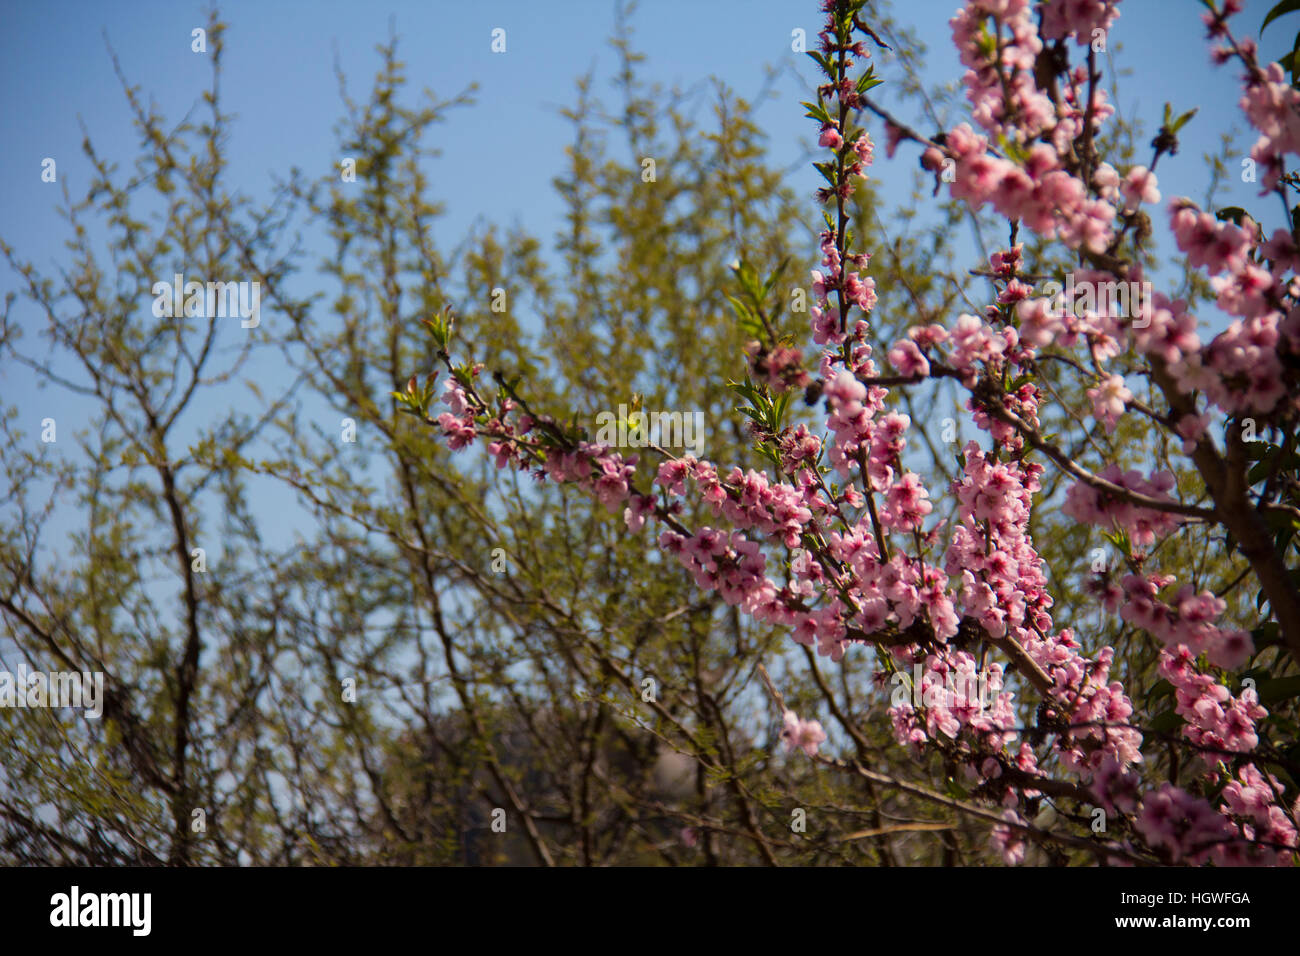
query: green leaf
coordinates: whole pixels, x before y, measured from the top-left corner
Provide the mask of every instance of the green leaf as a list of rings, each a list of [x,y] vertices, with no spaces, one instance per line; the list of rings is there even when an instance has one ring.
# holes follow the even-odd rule
[[[1252,461],[1258,461],[1266,459],[1276,451],[1278,446],[1263,440],[1244,443],[1244,454],[1246,458]]]
[[[1247,680],[1254,680],[1256,688],[1263,682],[1270,679],[1270,671],[1265,667],[1255,667],[1247,670],[1240,675],[1240,679],[1236,680],[1234,693],[1239,695]]]
[[[765,444],[754,445],[756,451],[761,454],[777,468],[780,469],[781,465],[780,456],[775,451]]]
[[[1006,137],[1005,135],[998,134],[998,143],[999,147],[1006,157],[1020,165],[1024,165],[1028,157],[1026,150],[1018,143]]]
[[[764,301],[780,279],[789,265],[790,257],[787,256],[777,267],[771,274],[768,279],[764,284],[762,292],[762,297]]]
[[[818,51],[806,51],[806,55],[812,58],[819,66],[824,74],[831,75],[833,72],[831,62],[827,56]]]
[[[1152,719],[1150,723],[1151,729],[1160,733],[1172,733],[1186,721],[1173,710],[1170,709],[1162,712]]]
[[[1239,226],[1241,226],[1243,218],[1249,214],[1241,207],[1235,206],[1220,208],[1216,213],[1216,218],[1220,221],[1230,221]]]
[[[732,306],[742,326],[745,327],[754,322],[754,317],[752,311],[746,303],[734,296],[726,293],[726,299]]]
[[[1296,519],[1288,513],[1271,511],[1265,514],[1265,522],[1275,533],[1293,531],[1296,526]],[[1300,585],[1297,575],[1300,571],[1292,570],[1290,573],[1295,584]]]
[[[1162,697],[1171,695],[1175,692],[1175,688],[1169,680],[1161,679],[1154,684],[1148,691],[1146,697],[1148,701]]]
[[[1266,620],[1251,632],[1251,640],[1255,641],[1255,646],[1259,646],[1262,644],[1272,644],[1278,640],[1278,636],[1281,631],[1276,620]],[[1261,591],[1261,596],[1265,593]]]
[[[864,93],[877,86],[881,85],[884,81],[876,77],[874,73],[874,66],[862,74],[857,81],[856,86],[858,93]]]
[[[801,102],[801,105],[805,107],[807,111],[805,115],[810,118],[817,120],[823,123],[829,123],[830,119],[829,115],[824,107],[819,104],[814,104],[807,102]]]
[[[1276,19],[1288,13],[1300,10],[1300,0],[1281,0],[1268,14],[1261,25],[1260,30],[1261,35],[1269,24]]]
[[[779,432],[790,402],[792,393],[787,391],[778,395],[773,404],[773,432]]]
[[[1292,698],[1300,697],[1300,675],[1290,676],[1259,681],[1257,685],[1259,698],[1262,704],[1267,705]]]
[[[725,386],[730,390],[753,402],[755,395],[757,394],[754,386],[748,379],[743,382],[738,382],[728,381]]]
[[[1199,106],[1181,115],[1172,125],[1168,127],[1170,134],[1176,134],[1193,118],[1199,110]]]

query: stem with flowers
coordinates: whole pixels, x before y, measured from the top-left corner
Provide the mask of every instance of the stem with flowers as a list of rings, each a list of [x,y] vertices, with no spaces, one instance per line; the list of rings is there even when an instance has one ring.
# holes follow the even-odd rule
[[[632,535],[654,522],[658,547],[740,612],[787,629],[794,641],[836,663],[849,653],[874,652],[882,686],[919,668],[923,685],[889,708],[894,734],[902,746],[941,758],[960,797],[909,784],[908,792],[992,824],[992,840],[1009,863],[1024,859],[1028,841],[1086,850],[1098,859],[1145,863],[1286,864],[1297,859],[1297,767],[1264,733],[1270,715],[1256,686],[1233,678],[1268,646],[1300,659],[1300,591],[1294,559],[1300,520],[1300,460],[1294,452],[1300,363],[1300,246],[1293,231],[1284,156],[1300,152],[1300,93],[1228,28],[1239,3],[1205,4],[1219,62],[1239,61],[1246,73],[1241,109],[1261,135],[1251,154],[1263,168],[1263,193],[1281,195],[1289,221],[1266,242],[1256,225],[1216,217],[1181,199],[1169,204],[1172,238],[1194,267],[1206,270],[1229,326],[1206,344],[1186,303],[1159,292],[1133,303],[1101,295],[1081,311],[1064,307],[1014,237],[1022,230],[1063,245],[1079,260],[1074,282],[1103,290],[1142,280],[1141,253],[1153,230],[1144,208],[1161,202],[1154,168],[1190,117],[1166,115],[1150,164],[1119,173],[1100,156],[1099,133],[1110,114],[1091,43],[1119,17],[1118,0],[969,0],[951,21],[973,119],[937,136],[921,136],[866,95],[880,83],[866,41],[884,46],[866,21],[866,0],[828,0],[814,60],[824,80],[804,108],[817,127],[823,224],[809,316],[815,356],[778,341],[763,304],[776,281],[739,263],[733,308],[750,334],[747,381],[731,383],[771,472],[744,471],[655,448],[651,467],[530,406],[513,381],[484,385],[481,365],[452,363],[450,312],[426,322],[443,369],[394,396],[457,449],[482,440],[498,465],[581,487],[622,517]],[[987,273],[996,293],[980,314],[912,326],[878,361],[869,342],[876,290],[866,253],[850,227],[849,201],[874,159],[864,113],[884,118],[890,154],[909,141],[953,197],[1007,218],[1013,243],[990,256]],[[1106,533],[1122,559],[1092,575],[1089,587],[1099,606],[1155,641],[1179,734],[1150,724],[1112,673],[1116,651],[1054,624],[1048,569],[1029,533],[1048,467],[1069,476],[1063,514]],[[1112,462],[1088,463],[1042,429],[1043,365],[1050,358],[1082,379],[1096,420],[1110,433],[1124,415],[1138,414],[1179,447],[1202,495],[1167,471],[1124,471]],[[965,444],[945,515],[905,459],[911,418],[892,409],[898,391],[940,380],[959,382],[982,440]],[[1220,527],[1260,590],[1260,622],[1254,633],[1220,623],[1226,602],[1157,566],[1156,542],[1205,524]],[[1155,744],[1180,748],[1180,764],[1200,774],[1186,786],[1143,778],[1144,754]],[[828,738],[822,726],[779,705],[787,744],[814,757]],[[888,787],[892,781],[868,767],[850,715],[833,710],[859,751],[854,759],[819,758],[828,766]],[[825,411],[821,433],[790,419],[798,391]],[[718,525],[689,528],[681,518],[688,495],[707,503]],[[1045,804],[1077,823],[1063,830],[1035,824]],[[985,677],[991,701],[939,689],[969,687],[977,672]],[[433,411],[436,378],[445,372],[442,413]],[[1148,382],[1154,399],[1141,403],[1130,385]],[[1079,65],[1070,64],[1071,43],[1086,50]]]

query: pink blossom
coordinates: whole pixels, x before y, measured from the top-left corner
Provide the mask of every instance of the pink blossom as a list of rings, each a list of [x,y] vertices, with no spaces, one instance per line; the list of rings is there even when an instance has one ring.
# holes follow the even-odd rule
[[[1154,205],[1160,202],[1161,196],[1157,188],[1156,175],[1144,166],[1135,166],[1127,173],[1120,188],[1125,200],[1126,208],[1132,210],[1137,208],[1140,203]]]
[[[810,757],[815,755],[820,744],[828,739],[819,721],[813,720],[802,720],[792,711],[786,710],[783,715],[783,728],[781,736],[786,745],[787,750],[801,749]]]
[[[1119,418],[1123,413],[1127,402],[1131,401],[1133,396],[1125,384],[1124,378],[1116,373],[1105,378],[1096,388],[1087,389],[1087,396],[1093,400],[1095,418],[1104,423],[1108,433],[1113,432]]]
[[[994,849],[1001,854],[1005,863],[1009,865],[1017,865],[1023,862],[1027,848],[1022,830],[1005,824],[998,824],[993,827],[991,834],[991,842]],[[1002,812],[1002,819],[1011,824],[1023,825],[1024,821],[1012,810],[1008,809]]]
[[[930,371],[929,363],[914,341],[904,339],[896,343],[892,349],[887,353],[887,357],[899,374],[908,377],[926,377]]]

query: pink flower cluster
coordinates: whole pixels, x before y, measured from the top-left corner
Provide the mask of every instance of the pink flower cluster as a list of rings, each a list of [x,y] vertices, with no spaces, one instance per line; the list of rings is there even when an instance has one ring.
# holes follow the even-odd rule
[[[966,408],[972,412],[972,417],[977,427],[989,433],[995,442],[1011,453],[1018,453],[1024,446],[1024,439],[1020,431],[1013,425],[993,416],[972,396],[966,403]],[[1002,403],[1006,410],[1014,414],[1028,427],[1037,428],[1040,424],[1037,415],[1039,404],[1039,390],[1033,383],[1027,382],[1014,391],[1003,395]]]
[[[1079,45],[1091,44],[1096,30],[1108,32],[1115,19],[1119,17],[1118,0],[1047,0],[1042,6],[1042,34],[1044,38],[1054,40],[1074,36]]]
[[[813,517],[813,507],[824,512],[830,508],[815,485],[805,482],[798,488],[788,484],[772,481],[764,474],[755,471],[743,472],[738,468],[733,469],[724,482],[711,463],[699,461],[691,455],[661,463],[655,482],[673,494],[682,495],[686,478],[694,479],[716,516],[725,518],[740,530],[756,529],[791,548],[797,547],[805,528]]]
[[[1157,179],[1154,173],[1144,166],[1134,166],[1125,176],[1118,189],[1125,200],[1124,207],[1126,212],[1136,211],[1141,204],[1157,205],[1160,201],[1161,195],[1157,187]]]
[[[897,342],[887,353],[887,357],[890,363],[903,377],[923,378],[930,374],[930,364],[914,340],[904,339]]]
[[[1274,275],[1245,259],[1249,234],[1231,223],[1220,223],[1183,200],[1172,215],[1180,245],[1197,265],[1229,274],[1211,279],[1223,310],[1240,316],[1204,348],[1197,333],[1197,322],[1182,300],[1172,301],[1160,293],[1139,301],[1129,320],[1106,296],[1098,296],[1094,307],[1078,315],[1043,297],[1021,300],[1017,308],[1023,342],[1037,349],[1051,344],[1072,348],[1083,335],[1098,363],[1117,355],[1130,341],[1142,352],[1161,362],[1182,392],[1202,391],[1216,406],[1232,414],[1269,414],[1288,393],[1282,351],[1300,352],[1300,310],[1286,320],[1268,304],[1280,300],[1284,285],[1277,264]],[[1094,415],[1112,431],[1132,395],[1122,377],[1111,374],[1087,393],[1094,403]],[[1196,416],[1177,425],[1188,452],[1204,434],[1209,419]],[[1105,273],[1088,270],[1076,274],[1077,285],[1103,289],[1117,281]],[[1289,267],[1293,260],[1292,245],[1284,236],[1275,236],[1268,250]],[[1134,269],[1132,281],[1140,279],[1140,271]]]
[[[922,684],[913,690],[913,702],[903,702],[890,710],[894,731],[900,743],[919,747],[928,739],[938,739],[940,734],[955,742],[965,728],[973,734],[968,745],[956,752],[961,758],[978,764],[990,759],[1016,739],[1018,719],[1013,704],[1014,694],[1004,690],[1002,665],[993,664],[984,673],[982,686],[976,659],[967,652],[945,647],[925,655],[916,655],[922,662]],[[913,707],[916,700],[921,703],[921,715]],[[981,686],[988,700],[979,699]]]
[[[1090,198],[1086,184],[1061,167],[1058,150],[1050,144],[1039,142],[1030,147],[1024,165],[988,154],[988,140],[963,123],[947,134],[947,147],[955,162],[955,178],[951,185],[952,197],[965,200],[976,210],[988,202],[1004,217],[1021,220],[1027,227],[1045,238],[1059,238],[1071,248],[1084,247],[1093,252],[1103,252],[1113,236],[1114,206],[1103,200]],[[928,168],[939,169],[942,163],[942,155],[932,147],[922,159]]]
[[[1062,763],[1086,778],[1096,773],[1108,760],[1121,768],[1144,761],[1141,751],[1142,734],[1129,724],[1134,708],[1119,682],[1107,680],[1115,654],[1111,647],[1102,647],[1094,662],[1081,657],[1072,632],[1065,628],[1053,642],[1029,640],[1027,648],[1038,663],[1051,673],[1056,683],[1055,693],[1058,703],[1048,710],[1061,708],[1072,727],[1058,738],[1055,748]]]
[[[1036,29],[1029,0],[972,0],[949,21],[962,64],[969,68],[963,79],[974,119],[988,134],[1026,145],[1046,132],[1055,151],[1068,152],[1070,143],[1082,133],[1087,117],[1087,104],[1080,101],[1078,92],[1088,88],[1086,67],[1081,65],[1071,72],[1061,94],[1059,107],[1039,86],[1035,73],[1044,45]],[[1093,28],[1107,29],[1116,15],[1113,5],[1088,2],[1081,9],[1077,0],[1043,5],[1043,16],[1059,26],[1059,37],[1080,27],[1089,31],[1079,36],[1082,43],[1091,42]],[[1114,111],[1106,102],[1105,90],[1095,89],[1091,120],[1094,130]]]
[[[999,362],[1004,354],[1014,350],[1018,342],[1018,334],[1012,326],[1005,326],[998,331],[975,315],[965,314],[959,316],[948,336],[950,364],[963,374],[963,380],[970,384],[974,382],[978,365]]]
[[[1224,788],[1222,812],[1237,817],[1243,837],[1275,845],[1272,849],[1256,849],[1236,842],[1223,848],[1224,865],[1241,865],[1254,864],[1284,866],[1290,864],[1292,855],[1300,843],[1292,819],[1300,816],[1300,798],[1296,802],[1290,819],[1277,801],[1284,788],[1275,777],[1261,773],[1253,764],[1245,764]]]
[[[1272,312],[1243,320],[1235,320],[1208,345],[1203,354],[1204,367],[1217,374],[1199,377],[1206,393],[1214,403],[1225,411],[1235,414],[1269,414],[1289,392],[1278,347],[1280,339],[1278,324],[1280,314]]]
[[[1014,299],[1020,326],[1020,340],[1027,348],[1037,350],[1053,345],[1069,349],[1084,343],[1099,366],[1120,354],[1132,335],[1139,341],[1156,346],[1162,333],[1173,335],[1176,343],[1192,349],[1200,348],[1195,335],[1195,320],[1191,318],[1188,330],[1177,325],[1171,330],[1160,324],[1158,333],[1151,333],[1153,302],[1169,303],[1154,292],[1149,302],[1143,294],[1142,271],[1134,266],[1126,282],[1118,282],[1114,275],[1099,270],[1077,269],[1072,273],[1074,301],[1060,295],[1054,298],[1019,295]],[[1177,335],[1190,332],[1191,342],[1186,343]]]
[[[1249,657],[1253,649],[1250,634],[1237,629],[1221,629],[1214,623],[1226,610],[1226,602],[1208,592],[1195,593],[1191,584],[1182,585],[1169,605],[1158,597],[1158,591],[1175,581],[1172,576],[1129,574],[1122,581],[1126,600],[1120,612],[1123,619],[1151,634],[1167,646],[1187,645],[1193,656],[1204,652],[1213,664],[1229,669],[1239,666]]]
[[[1087,390],[1087,395],[1094,403],[1094,417],[1105,425],[1107,433],[1113,432],[1120,416],[1124,413],[1126,405],[1133,397],[1132,393],[1126,386],[1124,377],[1115,373],[1104,378],[1098,386]]]
[[[1032,463],[994,461],[973,442],[965,447],[965,476],[955,487],[961,524],[955,529],[946,560],[948,572],[961,575],[965,608],[991,636],[1011,636],[1052,679],[1053,709],[1063,712],[1071,724],[1123,723],[1133,711],[1119,683],[1106,680],[1114,652],[1102,647],[1095,662],[1084,658],[1069,628],[1054,634],[1045,568],[1027,533],[1029,511],[1043,466]],[[1124,765],[1141,760],[1141,735],[1132,729],[1083,726],[1060,733],[1054,744],[1063,763],[1086,775],[1109,755]]]
[[[1145,795],[1134,819],[1134,828],[1152,848],[1163,854],[1169,863],[1199,864],[1212,862],[1220,866],[1243,866],[1248,865],[1287,866],[1300,843],[1295,826],[1278,800],[1283,788],[1276,778],[1262,773],[1252,764],[1244,764],[1222,790],[1222,805],[1217,809],[1207,800],[1168,783]],[[1291,815],[1300,814],[1300,800]],[[1131,785],[1122,785],[1125,792],[1131,792]]]
[[[1245,91],[1239,104],[1252,124],[1261,134],[1251,151],[1251,157],[1265,170],[1260,180],[1261,196],[1274,190],[1284,170],[1284,157],[1287,153],[1300,154],[1300,93],[1290,85],[1280,64],[1273,62],[1264,68],[1248,71]]]
[[[880,514],[882,523],[886,528],[907,532],[921,529],[925,517],[933,511],[928,494],[918,475],[908,471],[900,479],[889,486],[885,496],[885,505]]]
[[[1171,300],[1161,292],[1155,292],[1150,302],[1145,302],[1132,324],[1133,343],[1139,351],[1164,363],[1175,380],[1186,389],[1194,369],[1199,367],[1199,355],[1201,344],[1197,331],[1197,319],[1188,312],[1185,300]]]
[[[1186,721],[1183,734],[1196,745],[1208,748],[1199,755],[1212,768],[1224,757],[1215,751],[1248,752],[1254,750],[1259,741],[1255,729],[1255,722],[1267,716],[1269,712],[1259,704],[1255,690],[1248,687],[1243,689],[1237,698],[1233,698],[1229,690],[1213,678],[1196,670],[1195,653],[1182,644],[1161,651],[1159,673],[1175,687],[1176,713]]]
[[[1080,480],[1070,487],[1062,511],[1080,523],[1109,527],[1113,526],[1127,533],[1132,544],[1139,547],[1152,547],[1158,538],[1166,536],[1178,527],[1181,519],[1176,514],[1132,503],[1121,495],[1111,493]],[[1176,484],[1173,475],[1167,472],[1153,472],[1146,478],[1135,470],[1124,471],[1118,465],[1110,464],[1100,471],[1098,477],[1120,488],[1160,501],[1175,502],[1167,492]]]
[[[960,515],[945,560],[946,571],[961,578],[964,607],[992,636],[1001,637],[1011,632],[1023,635],[1027,626],[1046,632],[1052,624],[1047,612],[1052,602],[1045,589],[1046,582],[1042,562],[1026,533],[1033,494],[1039,490],[1038,478],[1043,467],[1034,463],[1001,462],[991,458],[972,440],[964,450],[964,477],[953,485]]]
[[[850,572],[846,590],[856,612],[851,622],[868,634],[873,634],[891,622],[903,629],[910,628],[919,617],[927,620],[941,642],[957,633],[958,621],[951,597],[947,593],[948,578],[936,568],[899,552],[892,554],[887,562],[882,561],[869,525],[859,524],[845,531],[832,531],[828,534],[829,554]]]
[[[1146,795],[1134,820],[1134,826],[1149,846],[1165,855],[1169,862],[1198,864],[1222,858],[1222,847],[1237,836],[1236,828],[1204,799],[1190,794],[1170,783],[1164,783],[1159,790]]]
[[[842,200],[849,198],[856,190],[858,180],[866,178],[865,168],[873,162],[874,146],[866,130],[860,130],[846,150],[846,134],[835,120],[822,123],[817,145],[831,150],[838,157],[844,158],[843,175],[830,186],[819,189],[817,194],[820,201],[827,202],[833,195]],[[861,97],[852,81],[846,78],[837,84],[827,83],[818,88],[819,98],[835,96],[848,111],[855,112],[861,108]],[[854,57],[870,56],[861,42],[854,42],[843,50],[845,69],[851,68],[855,62]],[[819,32],[822,52],[834,56],[836,48],[835,39],[832,35],[832,27]]]
[[[1252,242],[1250,232],[1229,221],[1219,221],[1187,199],[1178,199],[1170,203],[1171,229],[1179,249],[1186,254],[1191,267],[1205,269],[1212,275],[1222,271],[1239,272],[1246,267]]]
[[[872,165],[874,154],[874,145],[868,133],[862,130],[852,144],[845,167],[846,177],[844,182],[836,191],[844,198],[848,198],[855,190],[853,185],[854,179],[866,179],[865,167]],[[842,150],[845,141],[836,124],[823,125],[817,145],[838,152]]]
[[[974,0],[961,9],[949,22],[955,46],[967,71],[963,79],[974,119],[989,132],[1013,127],[1028,141],[1053,124],[1055,107],[1051,99],[1039,90],[1034,81],[1034,64],[1043,46],[1032,18],[1030,0]],[[994,19],[998,43],[991,43],[987,23],[990,18]]]
[[[763,384],[778,392],[793,388],[802,388],[808,383],[809,377],[803,367],[803,356],[801,351],[787,346],[778,346],[770,351],[765,350],[759,342],[753,341],[746,344],[745,348],[752,379]]]
[[[444,385],[443,402],[451,407],[451,411],[443,413],[438,417],[438,422],[448,440],[449,447],[455,451],[472,444],[477,434],[473,413],[469,405],[465,391],[455,379],[449,379]]]
[[[822,447],[822,442],[808,430],[806,425],[800,424],[793,429],[788,429],[778,438],[782,467],[787,473],[795,474],[806,468],[811,468],[817,459]]]
[[[513,400],[506,398],[501,401],[496,416],[483,412],[486,421],[481,428],[484,433],[495,436],[487,445],[489,453],[494,457],[496,467],[521,466],[522,460],[517,439],[532,429],[534,423],[526,414],[512,421],[510,415],[517,407]],[[443,400],[452,410],[439,415],[437,421],[448,441],[448,446],[454,451],[472,444],[480,430],[475,421],[476,413],[468,394],[458,381],[453,378],[445,382]],[[481,371],[483,366],[475,364],[470,371],[472,381]]]
[[[630,486],[635,474],[636,456],[625,458],[605,445],[581,442],[572,452],[553,447],[546,449],[545,474],[558,482],[572,482],[589,491],[612,513],[630,497]]]
[[[1024,861],[1027,847],[1024,831],[1018,828],[1025,823],[1014,810],[1007,809],[1002,812],[1002,819],[1007,823],[994,825],[990,833],[992,846],[1000,854],[1007,865],[1018,865]],[[1005,824],[1019,825],[1014,827]]]
[[[1184,391],[1203,390],[1214,404],[1230,414],[1268,414],[1287,393],[1280,351],[1300,352],[1300,315],[1285,319],[1278,308],[1289,288],[1284,273],[1294,266],[1293,242],[1276,234],[1264,251],[1276,257],[1271,273],[1250,259],[1250,254],[1256,245],[1255,233],[1229,222],[1220,222],[1184,198],[1171,203],[1171,224],[1179,249],[1187,254],[1191,264],[1210,273],[1220,309],[1238,317],[1203,350],[1196,351],[1195,321],[1183,322],[1182,340],[1174,350],[1174,362],[1170,370]],[[1155,319],[1160,320],[1161,306],[1168,306],[1167,300],[1158,299]]]
[[[780,602],[777,587],[765,576],[766,559],[757,542],[747,539],[741,531],[728,532],[705,527],[688,537],[667,529],[660,534],[659,544],[665,551],[676,556],[680,563],[692,573],[697,586],[706,591],[716,590],[725,601],[760,619],[785,622],[789,614]]]
[[[841,291],[846,302],[846,308],[855,305],[865,313],[873,309],[877,300],[874,278],[862,277],[858,271],[843,272],[839,252],[835,245],[835,235],[827,230],[821,235],[820,243],[823,254],[822,265],[828,271],[812,270],[812,275],[815,302],[810,311],[815,343],[823,345],[841,345],[846,339],[838,307],[832,305],[829,299],[830,292]],[[870,257],[864,254],[850,257],[850,265],[865,270]]]
[[[810,757],[815,755],[820,744],[826,740],[827,736],[819,720],[801,720],[794,711],[786,710],[783,714],[783,726],[781,737],[788,750],[801,749]]]
[[[829,452],[830,463],[843,475],[848,476],[857,463],[860,456],[871,449],[876,425],[873,417],[884,408],[885,389],[864,386],[848,369],[841,368],[822,390],[831,412],[827,424],[834,436]]]
[[[1134,830],[1170,863],[1202,864],[1211,862],[1220,866],[1287,866],[1300,842],[1292,818],[1300,814],[1300,799],[1292,810],[1291,818],[1277,801],[1284,788],[1275,777],[1263,773],[1251,763],[1243,764],[1223,787],[1219,808],[1209,801],[1166,782],[1156,791],[1141,795],[1137,776],[1107,761],[1093,778],[1092,788],[1099,805],[1109,813],[1134,813]]]
[[[1089,197],[1087,185],[1064,169],[1061,159],[1090,120],[1095,130],[1113,111],[1101,89],[1094,89],[1092,104],[1079,102],[1079,91],[1090,88],[1085,66],[1078,66],[1062,89],[1060,109],[1039,87],[1034,74],[1043,45],[1036,28],[1029,0],[970,0],[950,21],[955,43],[967,71],[964,80],[974,119],[988,135],[1021,145],[1027,151],[1023,163],[989,154],[987,137],[978,136],[964,123],[946,135],[945,150],[955,163],[952,196],[969,202],[974,209],[991,202],[1001,215],[1024,221],[1027,226],[1047,238],[1059,236],[1074,249],[1081,246],[1098,253],[1110,242],[1115,211],[1110,202]],[[1115,16],[1114,3],[1067,1],[1043,4],[1044,23],[1052,25],[1051,40],[1084,29],[1079,42],[1091,42],[1093,28],[1108,29]],[[944,166],[944,151],[931,146],[921,158],[924,166],[937,172]],[[1125,195],[1148,198],[1155,185],[1136,175]]]

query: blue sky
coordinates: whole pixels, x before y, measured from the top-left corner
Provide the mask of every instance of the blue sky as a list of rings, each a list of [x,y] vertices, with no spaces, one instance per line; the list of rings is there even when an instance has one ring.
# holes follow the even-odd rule
[[[552,0],[548,2],[372,2],[232,0],[221,7],[228,26],[223,94],[226,106],[239,114],[231,142],[232,180],[256,196],[295,165],[314,175],[336,162],[332,127],[341,111],[333,70],[336,52],[355,95],[364,96],[378,62],[374,49],[394,23],[413,84],[450,97],[475,80],[479,85],[477,106],[454,113],[442,129],[443,156],[435,168],[434,189],[447,203],[446,238],[458,237],[474,219],[524,223],[546,236],[556,229],[560,207],[549,181],[560,168],[569,131],[557,108],[573,102],[575,76],[593,66],[608,78],[615,60],[606,42],[614,26],[613,0]],[[80,152],[80,116],[101,151],[126,163],[135,154],[129,116],[106,51],[106,35],[130,79],[155,99],[166,116],[178,118],[197,100],[209,77],[206,57],[190,51],[190,30],[205,23],[205,6],[172,0],[45,0],[0,3],[0,139],[0,235],[38,258],[59,254],[62,224],[52,213],[56,188],[39,182],[40,159],[54,156],[74,195],[87,176]],[[631,18],[648,79],[687,89],[715,75],[748,98],[762,87],[764,65],[790,64],[809,80],[811,63],[790,50],[790,30],[801,26],[812,38],[820,21],[814,1],[647,0]],[[1156,122],[1164,100],[1184,108],[1201,104],[1202,114],[1185,136],[1184,161],[1163,163],[1162,188],[1200,189],[1198,155],[1223,130],[1237,90],[1232,72],[1210,68],[1195,0],[1127,0],[1113,34],[1123,48],[1119,63],[1134,70],[1121,105]],[[758,113],[779,162],[794,162],[809,139],[810,126],[793,103],[806,92],[789,72]],[[927,70],[932,80],[955,80],[961,72],[949,45],[947,19],[957,7],[955,0],[919,0],[901,6],[900,19],[913,24],[932,48]],[[1279,51],[1296,29],[1287,19],[1270,29],[1265,50]],[[1256,29],[1270,3],[1255,0],[1237,22]],[[491,53],[491,30],[507,30],[507,53]],[[811,189],[816,179],[801,170],[792,182]],[[888,181],[891,172],[881,164],[874,172]],[[910,173],[911,155],[897,162]]]

